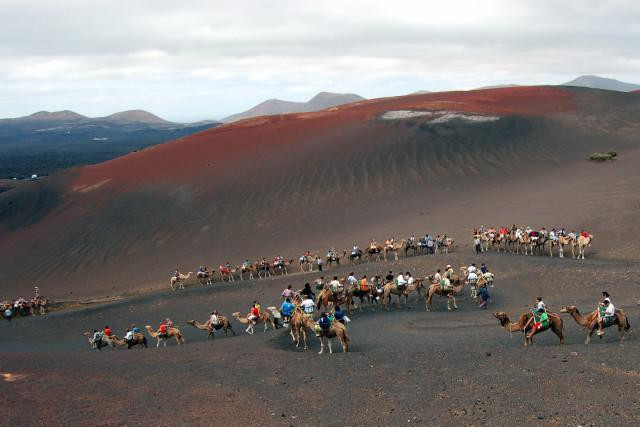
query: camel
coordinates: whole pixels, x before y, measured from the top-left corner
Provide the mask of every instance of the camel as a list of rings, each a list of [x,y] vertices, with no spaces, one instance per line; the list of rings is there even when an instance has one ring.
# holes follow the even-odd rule
[[[99,342],[95,343],[94,344],[93,337],[93,333],[89,332],[84,332],[83,334],[88,340],[92,348],[93,349],[99,351],[103,348],[106,347],[111,347],[114,351],[115,349],[115,344],[109,337],[103,336],[101,340]]]
[[[372,260],[373,256],[376,256],[376,260],[380,262],[380,254],[383,252],[384,248],[383,246],[375,242],[372,242],[366,250],[366,252],[368,263]]]
[[[322,330],[317,323],[314,326],[314,330],[316,335],[319,339],[321,343],[321,348],[318,354],[322,354],[324,350],[324,339],[327,338],[329,349],[329,353],[332,354],[332,348],[331,339],[337,337],[339,340],[345,353],[349,351],[349,339],[346,328],[343,324],[337,321],[334,321],[331,326],[328,330]]]
[[[191,320],[186,323],[190,325],[197,329],[207,331],[208,333],[207,338],[215,338],[215,330],[223,329],[225,333],[225,336],[228,335],[228,331],[231,331],[234,336],[236,335],[228,318],[222,315],[218,315],[218,324],[212,326],[209,319],[204,323],[200,323],[195,320]]]
[[[309,269],[308,272],[313,272],[313,266],[315,259],[315,257],[309,254],[310,255],[302,255],[299,259],[299,264],[301,272],[305,272],[304,265],[308,265]],[[327,262],[329,262],[329,257],[327,257]]]
[[[274,274],[288,275],[288,266],[292,264],[293,264],[294,260],[283,260],[279,262],[273,262],[272,269],[273,267]]]
[[[264,260],[257,264],[257,273],[259,278],[262,278],[271,277],[271,268],[270,264],[266,261]],[[260,273],[264,273],[264,277],[262,274]]]
[[[277,319],[273,319],[271,315],[268,311],[262,310],[259,316],[255,321],[255,325],[262,323],[264,324],[264,332],[266,332],[268,328],[268,324],[271,324],[275,331],[279,327]],[[240,312],[235,312],[232,314],[240,323],[248,325],[245,332],[251,335],[254,333],[254,325],[248,320],[247,316],[242,316]]]
[[[585,260],[584,252],[586,247],[590,247],[593,239],[593,237],[590,233],[587,237],[580,235],[574,240],[571,247],[572,249],[572,254],[574,259],[580,259]],[[575,247],[579,248],[578,249],[578,253],[576,257],[575,251]]]
[[[363,252],[362,250],[358,248],[355,252],[355,254],[353,250],[346,251],[345,249],[343,256],[348,257],[351,266],[352,265],[356,265],[356,259],[358,264],[362,261]]]
[[[525,336],[524,346],[531,345],[533,344],[533,338],[526,337],[533,327],[533,312],[528,312],[521,314],[517,322],[511,323],[506,312],[496,312],[492,315],[497,318],[503,328],[509,332],[522,331]],[[554,313],[548,312],[549,320],[549,328],[558,336],[560,345],[564,344],[563,327],[563,322],[561,317]],[[544,332],[544,329],[535,333]]]
[[[170,280],[170,285],[172,290],[175,291],[176,289],[176,284],[178,285],[178,289],[184,289],[184,282],[186,282],[193,274],[193,272],[188,272],[187,276],[180,273],[178,276],[172,276]]]
[[[319,292],[316,298],[317,304],[317,309],[320,310],[324,305],[324,310],[328,310],[329,306],[329,303],[333,303],[335,305],[343,305],[347,311],[348,314],[351,314],[351,305],[355,288],[354,287],[348,288],[345,285],[345,278],[339,280],[343,284],[344,290],[342,297],[337,297],[329,288],[325,288]]]
[[[114,344],[120,347],[126,346],[128,350],[135,346],[139,345],[144,348],[148,347],[146,338],[143,334],[139,333],[134,333],[132,342],[127,342],[126,340],[118,338],[116,335],[111,335],[111,339]]]
[[[549,253],[552,258],[553,256],[553,247],[558,245],[559,251],[559,258],[564,258],[564,246],[572,245],[573,241],[570,237],[561,235],[555,241],[550,239],[549,249]]]
[[[587,345],[591,342],[592,335],[598,330],[598,325],[597,321],[598,317],[598,310],[595,310],[583,317],[576,306],[565,306],[561,308],[560,312],[570,314],[577,324],[589,330],[589,332],[584,343]],[[630,324],[626,315],[622,310],[616,310],[614,324],[618,325],[620,343],[623,343],[625,332],[630,332]],[[602,325],[606,328],[612,325],[608,325]]]
[[[448,237],[444,237],[441,239],[436,239],[436,243],[435,252],[437,254],[440,247],[444,248],[443,249],[444,254],[448,254],[452,248],[454,243],[454,239]]]
[[[46,314],[46,312],[45,308],[48,303],[48,299],[46,298],[38,297],[31,300],[31,314],[35,316],[36,312],[37,310],[41,316]]]
[[[536,254],[540,255],[544,255],[544,250],[549,240],[548,236],[546,235],[541,234],[538,238],[534,243],[533,246],[533,250],[534,248]]]
[[[331,250],[333,251],[329,251],[326,257],[326,263],[328,267],[331,267],[334,262],[336,266],[340,266],[340,262],[341,258],[346,256],[347,251],[343,251],[343,253],[341,256],[337,251]]]
[[[463,291],[464,287],[464,282],[462,282],[458,279],[455,279],[455,282],[452,280],[449,288],[445,289],[438,283],[432,283],[429,287],[425,299],[425,308],[427,312],[433,309],[432,302],[433,296],[436,295],[447,297],[447,308],[450,312],[451,308],[450,303],[453,302],[453,308],[458,309],[455,298],[455,294],[456,295]],[[427,278],[431,280],[431,277]]]
[[[145,327],[150,336],[157,339],[157,347],[159,347],[161,342],[163,343],[164,347],[166,347],[166,342],[170,337],[174,337],[179,345],[184,343],[185,341],[179,329],[174,327],[168,327],[166,335],[161,335],[159,331],[154,331],[151,326],[147,325]]]
[[[390,246],[385,245],[383,249],[383,256],[385,261],[387,261],[387,253],[392,252],[393,252],[395,261],[398,261],[398,252],[399,250],[404,248],[406,243],[406,239],[401,239],[401,241],[399,242],[394,243]]]
[[[244,273],[249,273],[248,279],[251,280],[255,279],[253,274],[257,272],[257,268],[256,264],[249,264],[244,263],[239,267],[237,269],[241,281],[244,280]]]
[[[307,330],[313,331],[315,324],[311,315],[303,312],[302,308],[298,305],[296,305],[294,312],[290,319],[291,328],[290,333],[293,341],[296,342],[296,348],[299,348],[300,338],[301,334],[303,337],[303,346],[304,350],[308,350],[307,341]]]
[[[409,256],[408,255],[409,250],[413,250],[413,255],[417,255],[419,250],[419,246],[416,241],[415,238],[413,241],[409,240],[405,243],[404,249],[405,257]]]
[[[234,274],[235,270],[225,266],[220,265],[219,267],[219,271],[221,278],[221,279],[224,283],[226,276],[227,282],[232,283],[230,282],[235,282]]]
[[[523,248],[524,252],[523,254],[525,255],[529,255],[529,248],[531,251],[531,255],[533,255],[533,245],[532,240],[529,234],[525,232],[519,237],[517,246],[516,253],[520,252],[519,248]]]
[[[213,273],[207,268],[206,267],[205,271],[199,271],[196,273],[196,277],[200,285],[203,286],[212,285],[213,283]]]
[[[488,232],[484,231],[486,232],[478,233],[474,233],[474,241],[477,236],[480,240],[481,248],[481,252],[487,252],[489,249],[489,247],[491,239]]]
[[[423,293],[426,291],[421,279],[417,277],[411,285],[405,285],[403,289],[399,290],[395,282],[387,282],[383,287],[383,294],[380,301],[383,308],[389,310],[388,306],[391,301],[391,295],[395,295],[398,296],[397,304],[399,308],[402,304],[401,301],[404,296],[406,307],[408,304],[408,296],[414,291],[418,292],[418,302],[423,297]]]

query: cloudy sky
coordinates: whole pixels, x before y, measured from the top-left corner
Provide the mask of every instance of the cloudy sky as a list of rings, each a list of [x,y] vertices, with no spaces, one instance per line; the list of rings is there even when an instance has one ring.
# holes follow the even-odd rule
[[[36,111],[70,109],[86,115],[99,116],[126,109],[143,108],[170,120],[187,121],[221,117],[244,110],[268,98],[305,101],[321,90],[356,93],[368,98],[409,93],[418,90],[470,89],[481,86],[510,83],[531,84],[559,84],[582,74],[596,74],[640,84],[640,4],[637,0],[427,1],[352,1],[256,0],[224,1],[104,0],[80,1],[0,0],[0,117],[22,116]]]

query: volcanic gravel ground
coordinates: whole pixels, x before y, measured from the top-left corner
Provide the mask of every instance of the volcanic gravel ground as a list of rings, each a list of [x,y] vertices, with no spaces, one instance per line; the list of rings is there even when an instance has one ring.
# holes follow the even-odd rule
[[[478,310],[465,291],[458,300],[459,310],[447,313],[444,299],[436,300],[436,311],[427,313],[413,294],[409,308],[354,312],[348,327],[352,349],[343,355],[336,339],[333,347],[338,353],[318,355],[319,343],[311,336],[309,351],[296,350],[285,330],[263,332],[259,325],[254,336],[246,336],[240,323],[232,319],[238,337],[224,337],[224,332],[208,342],[205,333],[184,324],[192,318],[203,322],[213,307],[229,317],[233,311],[245,312],[255,298],[265,307],[280,304],[279,292],[290,283],[297,288],[319,274],[294,274],[281,278],[154,294],[111,304],[0,323],[0,402],[7,424],[95,424],[338,425],[523,425],[636,425],[640,424],[639,367],[640,343],[634,333],[619,346],[616,329],[608,329],[602,341],[596,338],[588,348],[583,343],[586,333],[567,315],[563,315],[567,345],[559,348],[557,338],[549,331],[536,338],[534,348],[523,348],[521,334],[514,333],[511,339],[490,313],[504,309],[515,319],[539,293],[556,313],[562,304],[577,305],[584,313],[594,306],[604,288],[610,292],[616,305],[628,313],[632,326],[637,326],[639,290],[633,280],[640,272],[638,265],[592,258],[581,262],[568,259],[492,254],[477,257],[464,252],[447,255],[421,256],[395,262],[363,264],[353,269],[357,275],[406,270],[422,276],[449,262],[456,268],[465,263],[486,261],[497,276],[490,310]],[[174,341],[157,350],[152,339],[150,349],[92,351],[82,333],[108,323],[118,335],[131,323],[156,325],[169,315],[185,334],[186,344],[178,347]],[[336,274],[347,275],[351,267],[341,267]]]

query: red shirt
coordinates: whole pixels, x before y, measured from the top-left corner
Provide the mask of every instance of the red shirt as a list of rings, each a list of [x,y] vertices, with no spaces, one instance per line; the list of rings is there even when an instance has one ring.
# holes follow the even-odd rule
[[[581,236],[587,238],[589,237],[589,235],[586,231],[582,231],[584,232],[581,232]]]
[[[257,317],[259,316],[259,312],[257,308],[257,306],[256,308],[255,306],[251,308],[251,314]]]
[[[104,335],[107,336],[111,336],[111,332],[110,327],[109,329],[108,327],[104,329]]]
[[[166,325],[165,324],[161,324],[159,329],[162,334],[166,333],[167,329]]]

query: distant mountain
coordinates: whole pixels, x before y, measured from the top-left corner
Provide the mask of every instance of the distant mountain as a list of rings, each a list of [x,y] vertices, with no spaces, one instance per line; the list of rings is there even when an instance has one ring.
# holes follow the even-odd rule
[[[424,90],[420,90],[413,92],[408,95],[419,95],[432,93],[432,91]]]
[[[103,118],[104,120],[108,121],[126,123],[135,123],[158,124],[170,124],[171,122],[165,120],[153,114],[143,110],[127,110],[129,111],[118,112]]]
[[[40,121],[71,121],[87,119],[87,117],[74,112],[69,110],[65,110],[61,111],[52,112],[46,111],[42,111],[34,113],[28,116],[11,119],[8,120]]]
[[[593,75],[583,75],[569,82],[562,84],[564,86],[570,86],[587,87],[591,88],[625,92],[640,90],[640,85],[623,82],[613,79],[605,78]]]
[[[341,94],[325,92],[321,92],[306,102],[297,102],[274,99],[267,100],[244,112],[232,115],[223,119],[222,122],[228,123],[248,118],[266,115],[271,115],[293,113],[318,111],[336,106],[364,100],[365,98],[355,94]]]

